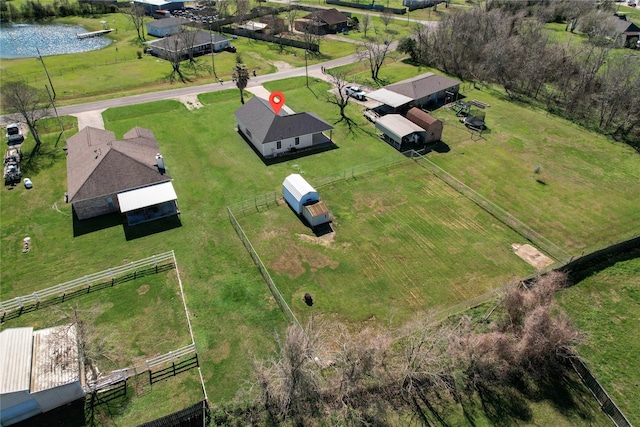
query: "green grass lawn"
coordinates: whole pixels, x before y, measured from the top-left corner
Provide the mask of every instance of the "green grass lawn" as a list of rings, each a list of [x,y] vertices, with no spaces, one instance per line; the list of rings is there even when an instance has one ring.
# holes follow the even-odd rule
[[[640,257],[631,260],[620,262],[592,276],[561,292],[558,297],[559,303],[574,320],[577,327],[586,332],[586,343],[579,348],[579,355],[584,358],[588,366],[629,420],[636,425],[640,423],[640,363],[637,356],[640,352],[640,333],[638,327],[640,316]]]
[[[312,313],[336,315],[348,323],[357,323],[372,319],[385,323],[401,324],[413,317],[416,312],[444,308],[500,287],[515,278],[534,273],[534,269],[512,252],[511,243],[523,242],[521,237],[414,162],[407,162],[347,181],[341,181],[318,190],[332,214],[335,237],[317,238],[291,211],[286,204],[239,220],[253,245],[269,269],[274,280],[301,322]],[[315,302],[311,310],[301,299],[306,292],[312,293]]]
[[[462,92],[467,100],[478,100],[490,105],[486,110],[486,120],[489,130],[480,137],[473,137],[467,129],[460,124],[451,110],[439,109],[433,114],[445,121],[443,139],[450,147],[449,153],[430,153],[430,159],[475,190],[514,215],[538,232],[571,254],[576,255],[637,235],[640,224],[640,212],[637,208],[637,201],[640,194],[640,164],[637,153],[629,146],[618,143],[533,107],[510,102],[498,93],[488,90],[478,90],[466,85]],[[540,173],[534,173],[539,166]]]
[[[307,157],[266,166],[236,132],[233,113],[240,106],[238,90],[201,95],[204,108],[189,111],[179,102],[167,101],[107,110],[103,115],[106,127],[119,137],[136,125],[153,130],[158,141],[177,192],[182,226],[161,231],[148,226],[129,239],[121,223],[107,219],[93,221],[94,231],[80,234],[90,226],[74,227],[69,204],[65,204],[66,170],[63,142],[54,147],[58,134],[52,126],[37,157],[24,159],[25,173],[35,182],[32,191],[20,186],[3,189],[1,196],[2,244],[1,300],[21,295],[133,260],[174,249],[189,305],[207,391],[213,404],[230,398],[249,377],[253,358],[274,351],[273,333],[287,324],[226,217],[225,207],[258,194],[279,190],[285,176],[302,169],[310,181],[357,165],[400,154],[375,136],[375,129],[362,115],[360,105],[349,104],[347,114],[356,124],[350,131],[344,123],[337,124],[332,136],[338,148]],[[555,234],[537,230],[552,240],[572,239],[588,248],[606,241],[617,240],[637,229],[638,213],[630,209],[637,167],[624,147],[582,131],[564,121],[512,104],[484,92],[471,94],[492,104],[489,111],[490,140],[472,141],[467,133],[449,123],[445,128],[445,138],[452,151],[431,157],[447,170],[533,226],[538,223],[518,210],[539,199],[542,186],[529,176],[537,164],[543,164],[543,177],[554,192],[545,203],[553,211],[583,212],[569,192],[560,191],[552,177],[573,189],[580,184],[596,196],[599,184],[608,194],[607,217],[612,219],[603,232],[588,218],[578,220],[569,215],[558,218]],[[383,250],[378,238],[392,243],[412,227],[427,227],[418,219],[431,213],[421,206],[412,206],[395,230],[391,210],[378,213],[356,194],[361,191],[373,199],[372,189],[359,180],[336,187],[346,194],[327,192],[329,208],[339,214],[337,225],[353,227],[336,237],[354,240],[360,226],[363,233],[376,232],[375,223],[357,224],[348,206],[349,201],[363,210],[357,214],[385,223],[384,232],[366,242],[360,250],[371,250],[380,256]],[[312,111],[332,124],[339,120],[338,109],[323,101],[330,85],[312,79],[308,90],[301,78],[267,84],[267,89],[284,91],[288,106],[297,111]],[[534,132],[526,127],[527,120],[537,127],[539,115],[552,136],[546,141],[544,163],[532,154],[523,177],[509,175],[519,162],[510,162],[505,153],[513,137],[522,139],[521,155],[531,149]],[[471,250],[479,270],[495,268],[490,264],[506,262],[508,254],[502,245],[512,244],[508,231],[498,224],[497,252],[487,261],[477,255],[484,245],[465,234],[464,222],[455,235],[472,243]],[[430,190],[442,184],[427,182],[421,169],[418,179],[396,176],[392,179],[413,192]],[[466,213],[463,217],[484,225],[486,216],[471,209],[469,203],[453,193],[455,206]],[[443,215],[447,208],[443,202],[446,189],[433,193],[433,208]],[[401,197],[382,187],[390,201],[378,206],[389,208],[402,205]],[[146,402],[172,398],[173,394],[154,387]],[[21,253],[23,237],[32,237],[32,250],[27,254]],[[491,280],[473,277],[473,270],[468,281],[486,286]],[[604,210],[605,203],[596,198],[594,215]],[[394,63],[394,69],[410,74],[406,64]],[[136,305],[114,304],[114,311],[121,307],[135,312]],[[133,356],[149,351],[131,344]],[[67,121],[67,137],[73,133],[73,121]],[[31,151],[31,137],[24,144],[25,155]],[[443,293],[435,296],[442,305],[448,296]],[[515,276],[530,271],[521,264]],[[465,253],[452,246],[447,254]],[[511,111],[517,111],[522,120],[509,117]],[[373,268],[362,256],[356,261]],[[98,292],[95,298],[116,298]],[[497,126],[498,113],[507,116]],[[502,272],[498,282],[511,278]],[[306,249],[321,249],[305,243]],[[505,164],[494,162],[495,155]],[[411,262],[420,261],[417,253]],[[2,327],[13,327],[12,321]]]
[[[170,62],[145,54],[138,60],[138,52],[143,52],[143,47],[127,14],[109,14],[90,18],[71,17],[58,19],[54,22],[81,25],[89,31],[99,30],[103,28],[100,21],[106,21],[117,30],[106,36],[113,40],[112,44],[100,50],[74,54],[47,56],[44,60],[57,95],[57,105],[64,105],[110,98],[213,82],[213,65],[219,78],[230,80],[236,57],[234,53],[222,52],[216,54],[213,63],[209,55],[197,57],[195,63],[183,62],[181,68],[189,81],[183,83],[178,79],[172,84],[169,79],[171,68]],[[303,50],[285,47],[282,51],[276,44],[242,38],[232,40],[248,68],[262,74],[273,73],[282,62],[294,67],[304,66],[305,60]],[[41,63],[34,58],[3,59],[0,67],[3,77],[1,85],[6,81],[21,78],[34,87],[42,87],[49,82]],[[325,39],[320,44],[321,53],[309,56],[308,61],[312,64],[336,58],[355,52],[355,44]],[[156,39],[147,35],[147,40]]]

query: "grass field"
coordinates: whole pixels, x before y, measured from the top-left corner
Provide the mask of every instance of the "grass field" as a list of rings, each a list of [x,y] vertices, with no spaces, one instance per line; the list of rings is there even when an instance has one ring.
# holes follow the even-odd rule
[[[21,186],[3,190],[0,209],[2,224],[2,299],[22,295],[131,260],[175,249],[190,311],[208,394],[213,403],[227,400],[248,380],[253,358],[274,350],[273,333],[286,323],[226,217],[225,207],[258,194],[279,190],[285,176],[302,169],[310,181],[359,164],[400,154],[375,136],[375,129],[361,114],[361,106],[350,104],[346,112],[356,125],[351,131],[341,122],[332,133],[337,149],[267,167],[235,132],[233,114],[240,104],[237,90],[201,95],[203,108],[190,111],[175,100],[108,110],[103,114],[107,128],[119,137],[136,125],[153,130],[173,179],[182,215],[180,227],[162,229],[147,227],[130,237],[120,222],[105,217],[82,226],[73,223],[70,206],[62,201],[66,185],[66,167],[61,144],[54,148],[57,132],[46,133],[40,154],[32,160],[25,158],[25,173],[34,181],[34,189],[27,191]],[[475,141],[449,121],[444,131],[450,153],[432,154],[432,159],[462,180],[534,226],[537,220],[525,215],[532,201],[544,200],[553,212],[566,210],[552,236],[546,228],[538,231],[561,245],[567,239],[578,243],[564,248],[593,247],[637,231],[638,213],[631,209],[637,167],[625,147],[584,132],[559,119],[547,118],[544,126],[557,137],[547,141],[542,173],[552,170],[560,186],[545,175],[541,177],[551,183],[543,188],[530,174],[539,163],[535,154],[530,152],[534,132],[526,128],[527,119],[539,127],[536,117],[544,114],[505,101],[493,94],[479,91],[470,95],[491,104],[489,111],[497,111],[508,117],[497,127],[495,116],[488,116],[492,133],[485,135],[487,140]],[[322,194],[337,215],[338,239],[357,241],[356,232],[374,234],[360,249],[384,253],[380,240],[396,245],[410,227],[426,227],[430,212],[413,205],[395,229],[392,207],[402,206],[402,199],[379,181],[388,204],[367,206],[376,196],[363,180],[346,183],[334,194]],[[483,214],[471,209],[469,203],[453,193],[451,198],[466,216],[453,235],[473,247],[447,247],[446,256],[469,252],[480,271],[502,271],[500,263],[515,263],[519,275],[531,270],[521,261],[507,257],[512,234]],[[267,84],[267,89],[284,91],[288,105],[296,111],[312,111],[332,124],[338,120],[338,109],[323,101],[330,85],[313,80],[308,90],[301,78]],[[450,190],[425,180],[422,169],[417,180],[392,176],[394,183],[415,192],[429,190],[440,219],[453,209],[442,202]],[[578,215],[584,207],[572,205],[577,199],[560,190],[562,186],[587,188],[593,199],[594,216],[606,210],[611,222],[605,231]],[[485,246],[465,230],[466,220],[480,224],[478,235],[486,235],[486,223],[498,226],[497,252],[487,260],[479,256]],[[522,139],[521,158],[532,157],[521,177],[508,174],[518,168],[505,156],[512,137]],[[155,387],[144,402],[157,402],[174,398],[169,387]],[[352,206],[360,206],[359,215],[384,222],[382,229],[373,222],[355,225]],[[411,74],[409,65],[398,62],[389,65],[388,73]],[[492,279],[468,276],[468,282],[493,287]],[[23,255],[21,243],[25,236],[32,237],[32,251]],[[435,232],[442,243],[444,228],[421,228],[421,233]],[[417,237],[409,243],[425,251],[430,247]],[[330,251],[302,241],[303,250]],[[386,307],[374,307],[382,320],[391,310]],[[373,267],[373,263],[361,256],[355,260],[363,267]],[[354,314],[354,319],[368,318],[369,307]],[[431,297],[441,304],[450,296],[443,292]],[[512,277],[505,273],[493,274],[501,284]],[[292,279],[291,297],[295,302],[299,286]],[[406,305],[397,316],[406,316],[414,306]],[[548,199],[535,192],[553,188]],[[32,138],[24,143],[24,153],[30,153]],[[462,289],[452,297],[461,299],[469,289]],[[594,191],[602,182],[607,195]],[[132,355],[144,352],[132,343]],[[422,262],[421,254],[415,254],[411,262]],[[521,120],[511,119],[508,112],[516,112]],[[133,309],[137,306],[114,305],[114,311],[120,307]],[[446,269],[437,271],[442,282]],[[284,211],[285,220],[292,221],[288,212]],[[399,273],[391,269],[387,278]],[[67,137],[74,133],[69,124]],[[377,290],[385,291],[380,280]],[[375,212],[380,206],[388,211]],[[606,162],[617,166],[613,171]]]
[[[640,257],[627,261],[621,262],[578,283],[574,286],[561,292],[558,298],[559,303],[574,320],[577,326],[586,333],[586,342],[579,350],[580,356],[584,358],[588,366],[633,425],[640,424],[640,363],[637,356],[640,352],[640,333],[638,329],[638,319],[640,319]],[[640,255],[636,250],[636,256]]]
[[[376,319],[384,323],[403,324],[417,312],[444,308],[500,287],[515,278],[532,274],[535,270],[512,252],[511,243],[522,243],[522,238],[411,160],[346,182],[341,181],[318,190],[332,212],[335,235],[317,239],[291,211],[286,204],[259,214],[243,217],[239,221],[288,302],[301,321],[311,313],[334,313],[348,323]],[[305,292],[312,293],[315,302],[311,310],[301,300]]]

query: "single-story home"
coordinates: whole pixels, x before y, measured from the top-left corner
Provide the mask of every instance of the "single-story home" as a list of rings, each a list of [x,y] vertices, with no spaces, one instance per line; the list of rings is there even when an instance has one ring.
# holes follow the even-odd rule
[[[166,18],[150,21],[145,24],[147,29],[147,34],[158,37],[166,37],[171,35],[176,34],[182,31],[184,25],[190,21],[183,18],[173,17],[169,17],[171,18]]]
[[[459,91],[460,81],[444,76],[439,75],[432,73],[427,73],[408,79],[384,87],[384,89],[404,96],[411,99],[410,105],[420,107],[448,102],[448,100],[453,101]],[[368,94],[368,98],[377,99],[372,96],[375,92]]]
[[[295,20],[294,25],[295,29],[302,32],[309,31],[318,35],[341,32],[349,28],[350,16],[333,8],[331,9],[317,10],[299,19]]]
[[[248,101],[234,113],[238,130],[255,148],[264,158],[268,158],[291,153],[331,142],[331,137],[327,137],[323,132],[332,131],[333,127],[313,113],[306,112],[290,114],[283,107],[277,115],[272,108],[268,100],[255,96]]]
[[[314,228],[320,225],[330,222],[330,214],[324,202],[320,200],[318,192],[299,174],[291,174],[285,178],[283,185],[283,196],[288,205],[299,215],[305,218],[310,226]]]
[[[424,129],[398,114],[388,114],[379,118],[375,124],[376,128],[382,132],[382,138],[390,144],[400,151],[404,151],[413,147],[424,144],[427,132]]]
[[[414,107],[407,112],[406,118],[426,131],[425,143],[435,142],[441,140],[443,128],[443,123],[439,120],[421,109]]]
[[[633,47],[629,45],[631,41],[635,39],[636,44],[638,43],[640,36],[640,29],[637,25],[632,22],[626,20],[626,16],[622,15],[621,16],[615,15],[618,19],[614,21],[613,20],[616,34],[616,39],[618,43],[622,46]]]
[[[86,127],[67,140],[67,201],[71,203],[77,218],[81,220],[114,212],[120,212],[126,214],[129,225],[171,216],[178,215],[177,197],[170,178],[166,173],[165,163],[154,135],[150,130],[136,127],[125,134],[123,140],[116,140],[113,132],[91,127]]]
[[[169,55],[178,53],[186,59],[190,56],[190,50],[192,56],[199,56],[207,53],[211,53],[213,47],[213,52],[218,52],[223,50],[231,45],[231,39],[211,32],[198,30],[187,30],[158,40],[150,41],[145,43],[150,49],[152,54],[167,59]]]
[[[184,9],[184,1],[178,1],[156,0],[133,0],[132,4],[136,6],[140,6],[144,8],[147,15],[153,16],[154,12],[158,10],[174,11]]]
[[[49,411],[84,397],[84,369],[78,354],[78,346],[75,325],[62,325],[55,327],[34,331],[32,327],[9,328],[0,332],[0,425],[7,426],[20,422],[38,414]]]

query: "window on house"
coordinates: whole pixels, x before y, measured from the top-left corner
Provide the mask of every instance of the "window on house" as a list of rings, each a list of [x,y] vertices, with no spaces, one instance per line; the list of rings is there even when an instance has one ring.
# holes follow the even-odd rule
[[[245,129],[246,133],[249,138],[253,138],[252,137],[251,133],[249,129]]]
[[[300,138],[299,137],[295,137],[295,145],[299,145],[300,141]]]
[[[281,141],[277,141],[276,145],[277,149],[281,149]]]

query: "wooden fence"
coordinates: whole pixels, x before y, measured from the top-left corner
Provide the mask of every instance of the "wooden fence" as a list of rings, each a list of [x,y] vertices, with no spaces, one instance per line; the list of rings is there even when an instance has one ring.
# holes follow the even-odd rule
[[[58,303],[88,293],[147,275],[175,268],[175,259],[173,251],[170,251],[99,272],[88,275],[77,279],[35,292],[29,295],[14,298],[10,300],[0,302],[0,322],[17,317],[25,313]]]
[[[149,379],[151,385],[157,382],[193,368],[199,366],[198,358],[195,343],[146,361],[146,366],[149,373]],[[171,366],[165,366],[169,364]]]

